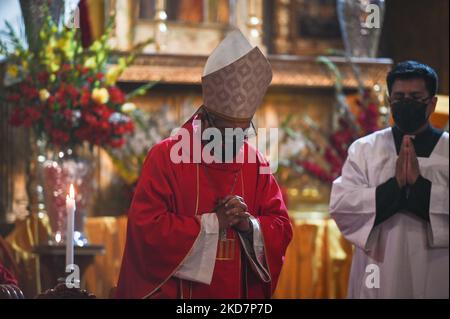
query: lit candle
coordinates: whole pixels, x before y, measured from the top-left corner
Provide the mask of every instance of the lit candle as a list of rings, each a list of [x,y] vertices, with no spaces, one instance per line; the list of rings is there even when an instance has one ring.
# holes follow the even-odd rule
[[[66,267],[69,265],[74,264],[74,247],[73,243],[74,233],[75,209],[76,211],[75,198],[75,193],[74,189],[73,184],[71,184],[69,193],[66,198],[67,223],[66,238]]]

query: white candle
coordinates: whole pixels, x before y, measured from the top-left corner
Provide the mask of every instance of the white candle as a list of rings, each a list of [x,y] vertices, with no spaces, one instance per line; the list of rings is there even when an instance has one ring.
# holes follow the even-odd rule
[[[75,201],[75,193],[74,189],[73,184],[71,184],[69,193],[66,198],[67,223],[66,236],[66,266],[74,264],[74,247],[73,243],[74,233],[75,212],[76,208]]]

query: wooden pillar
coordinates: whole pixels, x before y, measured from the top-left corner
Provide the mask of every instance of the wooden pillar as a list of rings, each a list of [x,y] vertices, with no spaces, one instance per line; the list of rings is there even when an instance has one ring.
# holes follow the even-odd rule
[[[28,132],[21,128],[13,128],[8,123],[9,114],[12,106],[3,102],[0,106],[0,224],[6,224],[14,222],[17,219],[24,219],[28,214],[28,206],[29,204],[27,192],[27,178],[28,156],[30,145],[26,142],[28,137]],[[0,66],[0,78],[3,79],[5,63]],[[1,80],[0,90],[4,90],[3,83]]]

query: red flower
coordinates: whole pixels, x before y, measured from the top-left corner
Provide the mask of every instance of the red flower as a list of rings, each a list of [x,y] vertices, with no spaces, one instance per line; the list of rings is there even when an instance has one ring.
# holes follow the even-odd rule
[[[20,98],[21,98],[19,94],[15,93],[12,93],[7,96],[7,101],[14,103],[15,103],[19,102]]]
[[[119,139],[112,139],[109,144],[110,144],[111,147],[115,148],[119,148],[123,146],[125,142],[125,139],[121,138]]]
[[[379,114],[377,105],[374,103],[370,103],[367,105],[367,109],[360,113],[358,117],[358,122],[362,128],[365,135],[373,132],[377,130],[378,128],[378,122],[377,124]]]
[[[24,117],[22,125],[25,127],[29,127],[34,124],[37,120],[39,120],[41,116],[41,111],[40,113],[36,106],[29,106],[24,109]]]
[[[55,94],[56,100],[60,103],[65,100],[65,85],[63,84],[62,83],[58,89]]]
[[[132,121],[122,123],[114,125],[114,134],[117,135],[123,135],[127,133],[132,133],[134,130],[134,125]]]
[[[296,163],[312,174],[321,180],[327,182],[332,182],[333,180],[333,176],[331,175],[324,169],[318,165],[314,163],[307,161],[302,161],[300,160]]]
[[[88,124],[92,126],[96,126],[97,124],[97,118],[93,115],[92,114],[87,112],[83,112],[82,117],[84,121]]]
[[[61,65],[60,72],[56,75],[61,81],[51,84],[49,82],[49,72],[38,70],[7,93],[6,98],[10,103],[18,105],[12,111],[8,120],[11,125],[16,126],[30,127],[32,126],[48,136],[50,142],[56,145],[72,142],[77,143],[86,142],[97,145],[111,145],[111,147],[121,147],[125,142],[124,136],[135,129],[132,120],[123,121],[119,116],[117,121],[110,121],[111,116],[114,112],[118,112],[118,107],[125,102],[125,94],[117,87],[103,87],[108,90],[110,103],[100,104],[94,103],[91,97],[91,87],[86,81],[91,83],[104,80],[104,74],[95,72],[81,66],[65,63]],[[39,90],[45,88],[51,93],[45,101],[40,99]],[[74,70],[80,79],[72,79],[71,74]],[[74,116],[80,114],[80,121],[72,122]]]
[[[102,120],[107,121],[110,117],[113,112],[113,111],[104,104],[100,104],[102,105],[97,105],[94,107],[93,108],[95,112]]]
[[[377,115],[378,113],[378,108],[376,104],[374,103],[369,103],[368,106],[368,112],[374,115]]]
[[[88,140],[90,135],[90,131],[88,127],[82,127],[80,128],[74,132],[75,137],[76,137],[80,140]]]
[[[122,135],[126,133],[126,129],[124,125],[116,125],[114,128],[114,133],[117,135]]]
[[[110,128],[110,124],[106,121],[100,121],[98,122],[98,126],[101,130],[105,131],[109,129]]]
[[[36,78],[37,76],[38,82],[41,82],[39,83],[43,84],[47,83],[49,79],[49,75],[48,72],[44,71],[42,72],[38,72]]]
[[[71,120],[72,116],[72,110],[68,109],[66,109],[63,111],[63,115],[66,120]]]
[[[24,83],[20,86],[20,89],[23,94],[27,99],[31,100],[38,97],[38,90],[34,87],[28,85]]]
[[[125,125],[126,130],[128,133],[132,133],[134,130],[134,124],[130,119]]]
[[[53,107],[53,105],[56,101],[56,100],[55,96],[51,95],[48,99],[47,102],[50,107]]]
[[[56,130],[51,131],[51,133],[50,135],[52,139],[54,144],[60,145],[68,142],[70,138],[70,136],[67,132],[60,130],[54,129]]]
[[[90,93],[88,89],[87,88],[83,88],[82,94],[81,96],[80,103],[82,107],[87,107],[89,105],[90,99]]]
[[[23,121],[21,109],[17,108],[14,108],[10,116],[9,121],[10,124],[17,127],[22,125]]]
[[[69,97],[73,100],[74,100],[78,97],[79,93],[78,91],[73,85],[69,84],[68,84],[65,89],[65,91]]]
[[[115,104],[123,104],[125,101],[125,96],[123,92],[117,87],[115,86],[113,86],[108,89],[110,97],[111,102]]]
[[[69,63],[65,63],[61,66],[63,67],[61,68],[63,72],[67,72],[71,70],[72,67],[71,66]]]

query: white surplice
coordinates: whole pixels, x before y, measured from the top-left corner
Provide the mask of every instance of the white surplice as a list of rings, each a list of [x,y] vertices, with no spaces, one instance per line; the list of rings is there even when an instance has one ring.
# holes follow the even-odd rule
[[[333,182],[330,206],[330,212],[344,236],[355,245],[349,284],[348,298],[449,298],[449,256],[448,252],[449,236],[449,134],[444,132],[429,158],[418,157],[421,175],[432,182],[430,201],[430,223],[407,211],[401,211],[374,227],[376,212],[376,187],[395,175],[396,161],[398,157],[391,127],[357,140],[349,149],[347,160],[343,168],[342,175]]]
[[[213,275],[215,264],[219,235],[219,223],[216,213],[206,213],[201,216],[201,228],[199,236],[190,253],[177,271],[174,276],[178,278],[210,285]],[[237,232],[239,237],[244,251],[251,267],[263,282],[270,282],[270,273],[268,269],[264,264],[263,260],[265,259],[264,250],[264,244],[262,231],[258,219],[250,215],[250,221],[253,232],[252,241],[247,243],[241,234]]]

